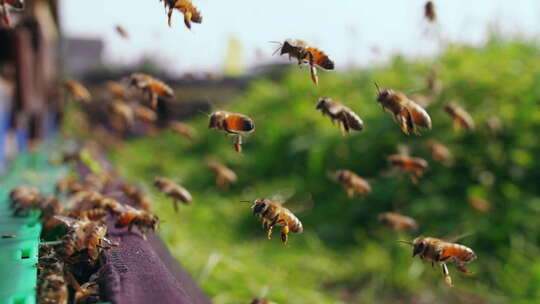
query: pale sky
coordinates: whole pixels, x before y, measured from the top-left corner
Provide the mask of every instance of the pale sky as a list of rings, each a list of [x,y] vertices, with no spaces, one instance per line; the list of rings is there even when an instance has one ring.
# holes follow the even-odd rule
[[[193,24],[191,32],[184,26],[182,14],[178,12],[173,13],[173,27],[169,29],[162,1],[152,0],[63,0],[61,12],[64,32],[69,36],[100,37],[105,41],[105,60],[109,62],[128,63],[136,61],[143,55],[151,55],[173,72],[204,71],[221,71],[229,37],[234,36],[241,40],[246,65],[251,66],[258,61],[280,60],[270,55],[276,47],[268,41],[281,41],[287,38],[300,38],[326,52],[335,61],[337,70],[343,69],[351,64],[364,65],[385,60],[391,54],[400,53],[412,56],[432,55],[437,51],[437,44],[424,34],[428,27],[422,16],[424,0],[192,0],[203,14],[203,24]],[[496,26],[504,33],[537,37],[540,32],[540,0],[434,0],[438,15],[438,22],[436,26],[445,40],[480,44],[485,38],[489,26]],[[130,40],[122,40],[113,29],[116,24],[122,25],[130,34]],[[263,58],[258,60],[255,55],[257,49],[262,50]],[[374,46],[382,50],[379,55],[371,51]]]

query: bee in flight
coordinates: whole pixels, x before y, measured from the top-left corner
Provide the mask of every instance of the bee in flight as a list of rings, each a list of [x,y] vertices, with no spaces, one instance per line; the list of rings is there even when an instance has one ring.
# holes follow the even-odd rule
[[[427,1],[424,6],[424,17],[430,22],[435,22],[437,17],[434,3],[431,1]]]
[[[165,0],[165,4],[166,10],[168,7],[168,25],[171,26],[172,24],[172,14],[175,9],[179,10],[184,16],[184,22],[187,28],[191,30],[191,22],[198,23],[198,24],[202,23],[202,16],[198,9],[194,6],[190,0]]]
[[[431,261],[433,266],[436,263],[441,265],[445,282],[449,286],[453,286],[452,280],[449,273],[446,263],[453,263],[458,270],[466,274],[471,274],[471,272],[465,268],[465,264],[475,260],[477,257],[473,250],[463,245],[431,237],[416,237],[413,242],[399,241],[412,245],[413,249],[413,257],[419,255],[421,259],[426,259]]]
[[[172,89],[166,84],[162,81],[149,75],[141,73],[135,73],[130,75],[130,85],[137,88],[146,93],[150,96],[151,105],[154,109],[157,107],[158,97],[165,97],[170,98],[174,97],[174,93]]]
[[[223,190],[227,190],[231,184],[237,182],[237,176],[235,172],[220,162],[216,160],[207,160],[207,166],[213,171],[216,176],[216,184],[219,188]]]
[[[154,181],[154,186],[166,195],[173,199],[173,205],[176,212],[178,212],[178,200],[182,201],[184,204],[188,205],[192,203],[192,197],[188,190],[181,186],[176,183],[170,179],[162,177],[156,177]]]
[[[210,114],[209,128],[214,128],[223,131],[228,134],[234,135],[236,138],[234,146],[236,152],[241,154],[242,150],[242,133],[249,133],[254,131],[255,125],[252,119],[243,114],[235,113],[224,111],[218,111]]]
[[[451,165],[453,158],[453,156],[449,149],[446,146],[439,142],[434,140],[431,140],[427,142],[427,146],[434,160],[442,164],[447,166]]]
[[[63,83],[66,89],[69,93],[75,100],[80,101],[87,103],[91,101],[92,97],[88,89],[83,85],[79,82],[74,80],[67,80]]]
[[[319,99],[316,109],[321,111],[323,115],[329,116],[333,123],[335,120],[339,121],[339,125],[342,135],[351,132],[352,130],[359,131],[363,130],[364,126],[362,119],[354,112],[350,109],[339,102],[328,97],[324,97]]]
[[[377,98],[377,102],[380,103],[384,110],[392,114],[394,120],[400,127],[403,133],[407,135],[411,134],[420,135],[418,127],[429,129],[431,129],[432,125],[431,119],[428,113],[419,105],[410,99],[405,94],[386,88],[381,90],[376,83],[378,93]]]
[[[129,34],[125,28],[120,25],[116,25],[115,28],[115,30],[120,37],[124,39],[129,39]]]
[[[11,26],[11,22],[8,11],[9,9],[13,9],[18,11],[23,10],[25,6],[23,0],[0,0],[0,15],[2,22],[6,27],[10,28]]]
[[[417,222],[412,218],[398,213],[392,212],[387,212],[379,214],[378,219],[380,222],[396,230],[417,230],[418,226]]]
[[[466,111],[460,106],[454,103],[448,103],[445,107],[445,111],[450,115],[453,120],[454,129],[474,130],[475,126],[474,121],[468,112]]]
[[[194,140],[196,132],[192,127],[187,124],[177,121],[173,121],[169,122],[169,128],[174,132],[183,136],[189,140],[192,141]]]
[[[334,62],[322,51],[314,47],[308,45],[305,41],[298,39],[288,39],[281,43],[280,46],[274,53],[280,52],[280,55],[288,54],[289,59],[293,58],[297,59],[299,65],[304,64],[308,64],[310,68],[311,78],[315,85],[318,85],[317,67],[327,70],[334,70]]]
[[[356,192],[362,200],[366,194],[372,191],[370,184],[366,180],[359,176],[355,173],[349,170],[338,170],[334,175],[338,182],[343,186],[346,191],[348,196],[352,198]]]
[[[470,197],[469,199],[469,203],[473,209],[474,208],[477,212],[481,213],[485,213],[488,212],[491,208],[491,202],[487,200],[477,197]]]
[[[267,236],[269,240],[271,237],[273,226],[278,226],[282,227],[281,232],[281,241],[286,245],[288,241],[288,236],[289,232],[298,233],[303,233],[303,227],[300,221],[290,210],[285,207],[283,207],[281,203],[270,199],[256,199],[251,207],[254,214],[261,219],[263,228],[267,230]],[[244,202],[252,202],[250,201],[241,201]]]
[[[425,171],[428,167],[427,161],[421,158],[417,157],[412,157],[408,155],[402,154],[395,154],[388,157],[389,165],[393,168],[409,173],[412,182],[416,184],[418,183],[418,179],[422,177]]]

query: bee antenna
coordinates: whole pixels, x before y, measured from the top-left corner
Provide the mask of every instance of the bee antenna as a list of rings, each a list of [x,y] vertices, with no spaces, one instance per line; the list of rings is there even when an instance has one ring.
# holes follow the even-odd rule
[[[403,240],[398,240],[397,242],[405,243],[411,245],[412,247],[413,243],[412,242]]]
[[[252,201],[248,200],[240,200],[240,202],[249,203],[253,202]]]
[[[374,82],[374,84],[379,94],[381,92],[380,88],[377,82]]]

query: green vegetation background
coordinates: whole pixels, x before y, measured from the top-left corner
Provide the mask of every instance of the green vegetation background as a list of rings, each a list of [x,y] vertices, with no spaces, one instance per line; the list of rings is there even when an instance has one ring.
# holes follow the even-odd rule
[[[199,138],[192,144],[168,130],[156,136],[132,140],[111,153],[115,165],[133,182],[145,184],[155,199],[155,211],[164,222],[159,231],[172,252],[217,304],[245,303],[262,293],[277,303],[393,303],[397,301],[413,303],[508,302],[534,303],[540,299],[540,189],[540,167],[536,159],[540,153],[540,48],[532,42],[491,38],[483,47],[451,45],[437,58],[413,61],[398,56],[383,66],[340,73],[320,73],[320,88],[314,87],[305,68],[300,70],[293,65],[280,82],[263,77],[257,80],[234,102],[222,108],[231,111],[244,113],[255,119],[256,131],[245,141],[243,157],[233,153],[232,139],[207,128],[207,116],[201,115],[187,122],[197,129]],[[375,101],[374,82],[409,94],[422,91],[433,62],[440,65],[440,79],[444,86],[441,96],[428,108],[434,127],[419,137],[403,135],[388,113],[384,113]],[[283,247],[277,233],[270,241],[247,205],[238,201],[274,194],[284,189],[295,189],[296,193],[313,195],[314,207],[299,214],[305,228],[303,235],[291,235],[289,246]],[[395,240],[409,240],[419,235],[445,237],[469,232],[474,234],[459,241],[474,249],[480,257],[469,266],[474,275],[464,276],[451,267],[455,288],[444,286],[439,268],[411,257],[411,248]],[[365,131],[342,137],[337,127],[315,110],[316,100],[326,95],[341,101],[359,114],[365,121]],[[412,155],[423,157],[430,162],[430,169],[418,185],[413,185],[407,177],[388,175],[386,157],[396,152],[397,143],[409,145]],[[192,192],[195,203],[175,214],[171,203],[152,188],[152,179],[158,175],[178,180]],[[351,169],[371,182],[374,191],[363,200],[348,198],[342,188],[328,177],[328,173],[341,168]],[[237,172],[240,180],[226,193],[215,188],[213,175],[204,165],[207,156],[218,157]],[[477,124],[477,131],[456,133],[442,106],[449,101],[456,101],[470,111]],[[377,222],[378,213],[397,210],[418,220],[421,226],[417,232],[395,232]],[[424,143],[429,139],[436,139],[447,145],[454,154],[457,163],[449,168],[433,162]],[[482,197],[493,203],[489,213],[479,214],[467,203],[470,196]],[[499,116],[504,128],[500,134],[492,135],[484,125],[490,115]]]

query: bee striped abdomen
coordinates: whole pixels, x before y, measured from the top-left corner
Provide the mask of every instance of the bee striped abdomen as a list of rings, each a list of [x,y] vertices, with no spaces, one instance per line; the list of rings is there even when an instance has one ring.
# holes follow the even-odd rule
[[[460,262],[470,262],[476,258],[476,254],[469,248],[465,246],[458,244],[451,244],[443,248],[441,255],[441,260],[444,260]]]
[[[254,124],[251,120],[239,115],[231,115],[225,120],[226,128],[229,130],[236,131],[249,132],[253,130],[254,128]]]

